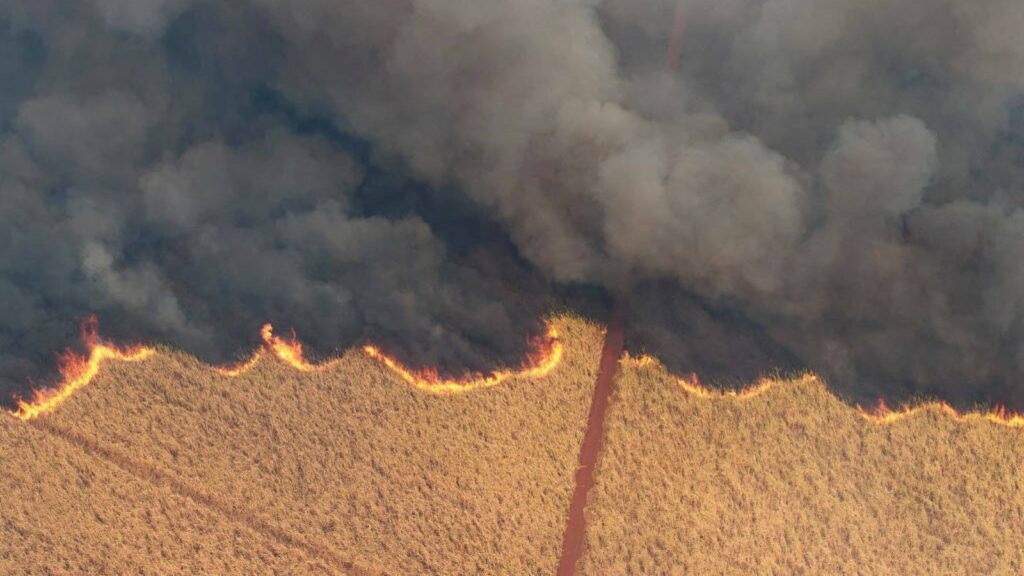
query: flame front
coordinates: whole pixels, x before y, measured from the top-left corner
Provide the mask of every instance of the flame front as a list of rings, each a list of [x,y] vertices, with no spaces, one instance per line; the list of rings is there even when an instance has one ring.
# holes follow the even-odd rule
[[[740,400],[747,400],[761,395],[765,393],[776,386],[779,382],[774,380],[764,379],[760,380],[755,384],[751,386],[739,389],[713,390],[706,387],[701,384],[699,377],[696,373],[691,373],[689,378],[680,378],[677,383],[680,387],[689,394],[705,399],[720,398],[730,398]]]
[[[549,323],[546,336],[535,343],[535,351],[528,356],[528,362],[518,370],[498,370],[486,375],[479,374],[460,380],[439,377],[435,370],[427,370],[415,371],[405,366],[393,358],[386,355],[376,346],[368,345],[362,349],[369,357],[377,360],[416,389],[433,394],[441,395],[462,393],[494,386],[512,378],[537,378],[545,376],[557,367],[563,358],[564,348],[554,324]]]
[[[132,362],[144,360],[156,353],[155,349],[141,346],[119,347],[100,342],[97,332],[95,317],[83,323],[82,337],[88,348],[88,356],[81,356],[68,351],[60,356],[61,383],[53,388],[35,391],[32,400],[17,399],[17,408],[9,413],[24,421],[54,410],[65,400],[95,379],[105,361],[112,360]],[[462,380],[440,378],[434,370],[413,371],[385,354],[377,346],[366,346],[362,349],[367,355],[379,361],[408,383],[420,390],[436,394],[449,394],[469,391],[492,386],[514,377],[536,378],[546,375],[558,365],[564,353],[563,345],[553,324],[549,322],[546,337],[537,340],[535,352],[529,355],[529,361],[519,371],[499,370],[487,375],[478,375]],[[239,364],[212,368],[225,376],[237,377],[257,364],[264,354],[269,353],[296,370],[307,372],[326,368],[341,358],[336,358],[320,364],[313,364],[305,359],[302,346],[293,333],[288,339],[274,335],[272,325],[268,323],[261,328],[263,348],[254,353],[250,359]]]
[[[225,366],[215,366],[214,369],[221,374],[233,378],[239,376],[256,365],[263,356],[263,350],[258,350],[247,360],[236,364]]]
[[[858,413],[864,418],[872,422],[883,424],[890,424],[919,414],[929,410],[936,410],[959,422],[986,421],[999,425],[1014,428],[1024,428],[1024,414],[1011,412],[1003,406],[998,406],[988,412],[960,412],[945,402],[930,402],[912,406],[905,406],[897,410],[891,410],[881,398],[875,410],[869,411],[857,406]]]
[[[890,409],[883,399],[879,399],[877,408],[873,411],[867,411],[857,404],[856,411],[861,417],[875,424],[892,424],[923,413],[930,410],[936,410],[959,422],[970,422],[985,421],[1012,428],[1024,428],[1024,415],[1012,412],[1001,406],[989,411],[961,412],[944,402],[931,402],[903,407],[897,410]],[[688,379],[679,379],[678,385],[689,394],[702,398],[731,398],[739,400],[745,400],[756,397],[783,385],[801,385],[812,381],[821,383],[815,376],[809,374],[794,382],[780,380],[762,379],[752,386],[738,390],[732,389],[720,391],[713,391],[701,385],[698,376],[694,373]]]
[[[18,399],[18,408],[10,413],[24,421],[52,411],[75,392],[89,384],[99,372],[103,363],[109,360],[133,362],[144,360],[155,353],[154,349],[140,346],[125,348],[121,348],[101,343],[96,330],[97,323],[95,317],[91,317],[82,325],[82,337],[88,348],[88,356],[83,356],[67,351],[61,355],[59,368],[62,378],[61,383],[53,388],[35,391],[31,401]]]
[[[931,402],[908,406],[895,410],[888,407],[884,400],[880,399],[875,410],[866,410],[859,405],[855,407],[858,414],[867,421],[881,425],[892,424],[931,410],[937,411],[958,422],[975,422],[984,421],[1011,428],[1024,428],[1024,414],[1012,412],[1003,406],[998,406],[988,411],[961,412],[944,402]],[[721,390],[710,389],[702,385],[697,373],[692,373],[687,377],[677,379],[676,384],[689,395],[704,399],[721,399],[748,400],[785,385],[803,385],[813,382],[824,386],[813,374],[805,374],[802,378],[792,381],[763,378],[753,385],[745,388]],[[654,366],[665,369],[658,360],[648,355],[636,356],[625,354],[620,361],[622,366],[635,369],[641,369]]]
[[[703,386],[697,373],[692,371],[687,377],[677,379],[676,384],[689,395],[705,399],[728,398],[743,400],[749,399],[763,394],[780,383],[778,380],[762,379],[755,384],[746,388],[721,390],[711,389]],[[664,368],[660,361],[648,355],[633,356],[626,353],[619,362],[624,367],[639,369],[649,367],[657,367]],[[807,374],[802,381],[814,377]]]

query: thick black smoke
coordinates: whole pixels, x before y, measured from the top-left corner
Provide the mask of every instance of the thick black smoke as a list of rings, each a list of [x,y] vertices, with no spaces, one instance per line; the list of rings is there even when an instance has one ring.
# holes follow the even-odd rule
[[[1014,0],[845,2],[809,0],[549,0],[404,1],[0,0],[0,288],[0,380],[17,384],[52,364],[51,353],[72,341],[76,318],[96,312],[107,335],[170,343],[219,361],[250,347],[263,320],[294,328],[324,351],[364,338],[384,339],[414,360],[462,370],[516,355],[544,308],[581,299],[567,285],[601,286],[633,303],[633,341],[669,358],[674,368],[745,379],[770,366],[816,368],[852,397],[938,395],[959,404],[996,401],[1024,407],[1024,388],[1016,383],[1024,365],[1024,46],[1018,40],[1024,5]],[[663,60],[677,8],[685,23],[677,66],[666,73]]]

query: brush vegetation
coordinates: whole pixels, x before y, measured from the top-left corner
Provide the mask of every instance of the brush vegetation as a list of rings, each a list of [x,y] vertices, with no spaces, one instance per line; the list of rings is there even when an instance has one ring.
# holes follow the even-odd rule
[[[870,422],[811,377],[780,383],[753,398],[701,398],[684,392],[660,364],[633,368],[624,362],[608,417],[605,446],[588,509],[587,547],[582,563],[584,575],[646,574],[1023,574],[1024,566],[1024,432],[982,421],[957,422],[937,409],[927,409],[914,416],[887,424]]]
[[[5,421],[0,491],[5,501],[2,540],[7,547],[2,573],[65,572],[65,566],[82,566],[81,572],[196,573],[203,557],[225,561],[244,550],[250,563],[209,572],[271,572],[284,563],[287,573],[308,571],[279,557],[260,566],[260,556],[247,549],[219,549],[236,531],[269,550],[264,538],[340,571],[401,574],[537,574],[554,572],[600,352],[601,330],[597,326],[569,317],[556,320],[566,346],[564,359],[546,378],[510,380],[497,387],[459,395],[435,396],[414,389],[357,350],[323,370],[303,374],[267,356],[238,378],[224,376],[186,355],[165,351],[139,363],[111,363],[89,384],[54,412],[28,423]],[[114,543],[131,550],[112,570],[91,570]],[[84,488],[80,477],[108,470],[112,460],[135,472],[134,476],[115,470]],[[176,563],[161,562],[161,546],[183,551]],[[31,436],[32,446],[11,457],[10,444]],[[189,562],[188,547],[201,545],[215,550],[210,557],[197,548],[196,564]],[[109,519],[100,525],[92,521],[93,511]],[[11,518],[13,501],[26,510]],[[174,514],[174,527],[161,514]],[[80,565],[83,550],[92,561]],[[77,446],[96,446],[90,454]]]

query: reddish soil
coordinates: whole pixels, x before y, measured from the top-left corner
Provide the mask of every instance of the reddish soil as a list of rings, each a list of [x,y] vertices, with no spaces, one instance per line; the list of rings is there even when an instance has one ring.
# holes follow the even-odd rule
[[[594,483],[594,472],[603,442],[605,419],[624,342],[624,315],[617,307],[612,314],[606,334],[604,343],[586,430],[579,457],[573,496],[570,505],[557,576],[573,576],[576,565],[583,552],[585,535],[585,509],[589,492]]]

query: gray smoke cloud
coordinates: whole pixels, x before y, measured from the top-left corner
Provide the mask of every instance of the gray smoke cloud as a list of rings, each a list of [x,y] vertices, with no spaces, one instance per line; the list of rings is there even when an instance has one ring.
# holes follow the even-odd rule
[[[0,19],[0,54],[8,55],[1,68],[13,84],[0,105],[0,231],[0,378],[2,391],[23,393],[32,380],[43,386],[54,376],[54,353],[78,342],[78,323],[92,313],[99,317],[101,333],[117,341],[148,341],[178,346],[216,363],[233,360],[257,346],[261,322],[270,321],[282,332],[292,327],[322,355],[364,339],[379,341],[411,361],[435,363],[448,370],[480,369],[521,356],[551,297],[542,277],[514,258],[498,274],[480,263],[474,248],[487,252],[496,239],[477,235],[477,247],[462,248],[437,235],[429,222],[452,212],[437,198],[416,210],[375,211],[377,203],[406,201],[425,186],[382,169],[360,142],[274,96],[270,83],[285,60],[275,56],[274,31],[254,6],[225,7],[177,2],[103,2],[8,3]],[[462,208],[462,215],[475,227],[473,211]]]
[[[525,0],[290,1],[117,0],[17,2],[0,2],[0,76],[11,85],[0,98],[0,216],[8,240],[0,251],[1,333],[4,374],[43,363],[75,315],[94,310],[116,331],[227,356],[265,319],[285,321],[328,349],[367,336],[390,337],[416,359],[480,368],[498,351],[518,352],[538,313],[568,285],[597,285],[634,302],[634,341],[666,357],[674,368],[746,378],[770,365],[812,367],[851,397],[937,395],[956,403],[1001,402],[1024,407],[1024,389],[1016,383],[1024,365],[1023,282],[1024,47],[1018,40],[1024,5],[1010,0],[857,3],[802,0]],[[678,62],[667,72],[663,61],[677,11],[681,16]]]

